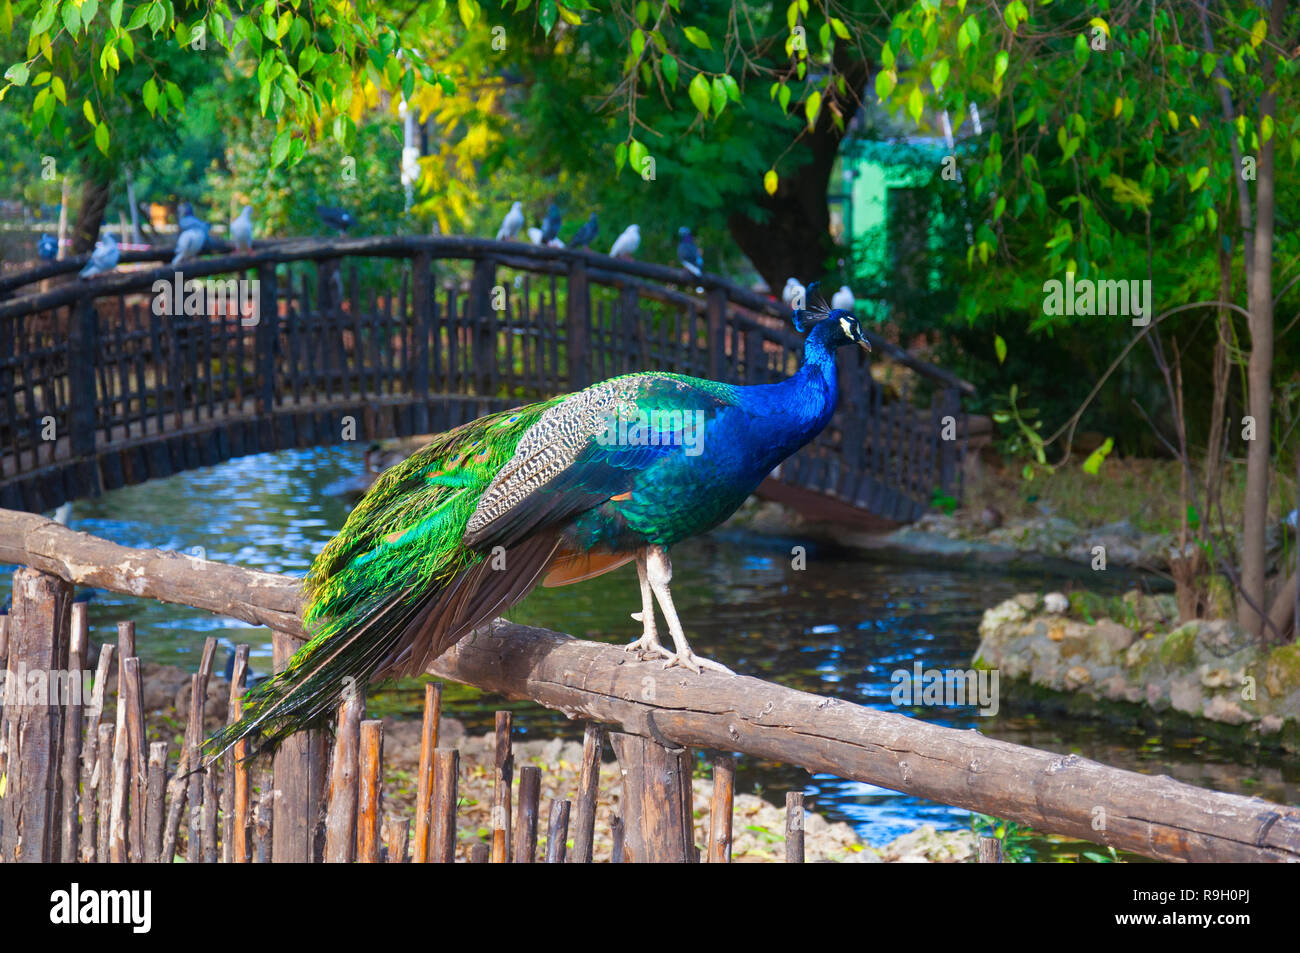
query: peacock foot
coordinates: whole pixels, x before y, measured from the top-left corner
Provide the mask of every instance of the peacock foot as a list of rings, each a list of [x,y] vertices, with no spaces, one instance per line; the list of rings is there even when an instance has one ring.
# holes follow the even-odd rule
[[[674,654],[663,647],[659,641],[656,633],[652,631],[647,631],[638,639],[628,644],[624,647],[627,652],[645,656],[667,658]],[[641,613],[633,613],[633,618],[640,622]]]
[[[664,666],[665,669],[677,666],[686,668],[699,675],[702,669],[735,676],[735,672],[718,662],[699,656],[690,650],[674,653],[664,649],[663,653],[667,660]]]

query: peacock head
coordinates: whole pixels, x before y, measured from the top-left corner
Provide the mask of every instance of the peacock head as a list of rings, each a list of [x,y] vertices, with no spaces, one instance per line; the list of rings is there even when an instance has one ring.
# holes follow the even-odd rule
[[[801,332],[808,332],[810,340],[816,340],[832,352],[844,344],[856,344],[868,353],[872,348],[864,334],[857,318],[847,310],[827,307],[822,299],[819,304],[809,308],[796,308],[791,315],[796,329]],[[807,295],[810,299],[816,292],[819,283],[813,282],[808,286]]]

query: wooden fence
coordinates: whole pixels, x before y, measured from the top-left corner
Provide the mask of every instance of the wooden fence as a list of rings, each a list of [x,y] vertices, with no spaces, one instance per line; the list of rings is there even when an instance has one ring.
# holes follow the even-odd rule
[[[58,262],[0,283],[0,506],[46,511],[67,500],[253,452],[439,431],[485,413],[634,371],[665,370],[745,384],[769,383],[795,371],[803,344],[779,304],[720,279],[584,251],[471,239],[412,237],[280,242],[237,255],[188,262],[180,282],[171,267],[146,267],[158,254],[126,255],[143,267],[85,281],[67,280],[77,262]],[[960,401],[971,385],[872,335],[875,356],[897,372],[889,383],[875,379],[864,356],[843,354],[840,410],[823,435],[781,467],[771,483],[824,501],[834,517],[898,524],[928,510],[936,492],[958,497],[966,421]],[[240,294],[256,312],[241,312]]]
[[[623,649],[498,620],[462,641],[433,665],[432,674],[559,710],[571,718],[617,726],[612,742],[623,772],[622,815],[615,835],[631,860],[693,862],[699,836],[693,829],[688,748],[735,752],[877,785],[1158,859],[1192,861],[1300,861],[1300,809],[1120,770],[1080,758],[1014,745],[750,678],[665,670],[660,663],[634,661]],[[177,843],[185,804],[190,810],[186,839],[189,859],[215,860],[228,842],[231,860],[259,856],[277,861],[375,860],[384,841],[393,860],[406,856],[404,829],[413,831],[415,859],[451,860],[458,770],[456,752],[437,746],[437,690],[428,689],[414,819],[383,825],[379,791],[380,728],[363,721],[360,703],[342,705],[332,758],[321,730],[296,734],[276,754],[273,779],[255,808],[237,767],[187,775],[182,762],[167,776],[166,752],[145,742],[133,628],[126,623],[100,657],[91,704],[98,706],[108,688],[112,657],[118,657],[116,724],[89,724],[78,706],[39,704],[26,697],[3,709],[7,787],[0,802],[0,857],[36,860],[71,856],[71,845],[96,842],[95,859],[169,859]],[[24,565],[15,577],[13,613],[7,619],[7,668],[49,672],[77,668],[86,650],[84,612],[73,615],[74,586],[93,587],[197,607],[273,628],[276,667],[281,667],[303,637],[298,580],[167,552],[128,549],[31,514],[0,511],[0,562]],[[511,810],[510,724],[499,717],[491,856],[526,860],[540,821],[536,774],[521,769],[516,812]],[[586,772],[573,805],[553,804],[547,818],[553,852],[571,834],[578,860],[589,859],[592,775]],[[724,861],[729,837],[730,765],[716,761],[715,808],[705,854]],[[203,731],[202,711],[212,646],[193,682],[185,747],[191,761]],[[802,808],[794,798],[787,819],[787,842],[797,860]],[[599,760],[600,732],[588,727],[583,771],[592,772]]]

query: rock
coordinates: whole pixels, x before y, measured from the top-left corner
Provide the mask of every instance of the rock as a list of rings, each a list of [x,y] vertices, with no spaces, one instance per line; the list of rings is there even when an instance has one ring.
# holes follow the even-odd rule
[[[1069,668],[1065,673],[1063,681],[1064,687],[1068,690],[1074,691],[1091,682],[1092,678],[1090,671],[1085,667],[1080,665],[1076,665]]]
[[[1101,643],[1105,644],[1111,652],[1116,654],[1126,650],[1133,642],[1136,637],[1135,633],[1127,627],[1109,619],[1101,619],[1093,629],[1094,637]]]
[[[975,835],[970,831],[938,831],[930,824],[923,824],[915,830],[901,836],[880,850],[885,862],[908,863],[959,863],[968,861],[975,853]]]
[[[1267,715],[1260,719],[1258,728],[1261,734],[1266,735],[1271,735],[1280,732],[1284,724],[1284,719],[1278,715]]]
[[[1069,608],[1069,600],[1063,593],[1057,592],[1052,592],[1045,595],[1043,599],[1044,606],[1047,612],[1055,614],[1063,614],[1067,612]]]
[[[1191,678],[1180,678],[1175,680],[1170,684],[1169,691],[1170,704],[1176,710],[1191,714],[1200,714],[1204,701],[1204,696],[1198,681]]]
[[[1251,716],[1236,702],[1223,695],[1215,695],[1204,708],[1204,716],[1213,720],[1235,725],[1239,725],[1251,720]]]

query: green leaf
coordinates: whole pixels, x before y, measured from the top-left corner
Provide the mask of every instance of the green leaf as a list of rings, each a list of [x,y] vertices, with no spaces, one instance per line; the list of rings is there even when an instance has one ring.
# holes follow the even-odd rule
[[[919,86],[914,87],[909,95],[907,103],[907,112],[912,117],[913,121],[919,124],[922,116],[924,105],[923,95]]]
[[[103,154],[107,155],[110,141],[110,136],[107,124],[101,123],[96,126],[93,138],[96,146]]]
[[[783,112],[788,112],[790,102],[792,95],[790,88],[786,85],[781,85],[778,92],[778,98],[780,106]]]
[[[678,62],[671,54],[666,54],[661,58],[660,65],[664,78],[671,88],[676,88],[678,77]]]
[[[1208,177],[1209,173],[1208,167],[1203,166],[1188,175],[1188,179],[1190,187],[1190,191],[1195,192],[1202,186]]]
[[[1087,63],[1090,53],[1090,48],[1085,35],[1081,33],[1076,36],[1076,40],[1074,44],[1074,58],[1077,65],[1082,66]]]
[[[94,109],[89,99],[85,99],[83,102],[83,114],[87,120],[92,126],[96,124],[96,121]]]
[[[1261,136],[1261,142],[1267,142],[1272,138],[1274,129],[1274,121],[1272,115],[1264,115],[1261,120],[1260,134]]]
[[[1206,52],[1201,56],[1201,68],[1203,76],[1208,77],[1212,74],[1216,65],[1217,61],[1213,54]]]
[[[558,17],[558,8],[555,0],[542,0],[539,6],[538,15],[539,22],[545,32],[548,36],[553,28]]]
[[[29,74],[29,69],[25,63],[15,63],[5,71],[4,78],[16,86],[24,86],[27,82]]]
[[[646,34],[642,29],[636,29],[631,36],[630,45],[631,52],[634,57],[639,57],[645,48],[646,40]]]
[[[690,83],[688,89],[689,97],[701,115],[707,116],[710,104],[710,97],[711,85],[703,73],[697,73]]]
[[[1007,51],[1003,50],[998,53],[995,58],[994,79],[1000,79],[1006,72],[1009,65],[1009,55]]]
[[[768,195],[772,195],[776,192],[779,183],[778,176],[775,170],[769,169],[764,176],[764,188]]]
[[[1105,441],[1087,457],[1082,466],[1083,472],[1093,476],[1098,475],[1101,465],[1113,448],[1114,444],[1113,438],[1107,437]]]
[[[291,138],[289,130],[285,129],[280,132],[276,137],[273,142],[270,155],[272,167],[279,166],[287,156],[289,151]]]
[[[628,153],[628,146],[627,142],[621,142],[616,146],[615,155],[615,164],[617,172],[621,172],[627,161]]]
[[[721,115],[726,107],[728,100],[727,90],[720,77],[716,76],[712,78],[710,86],[710,100],[715,116]]]
[[[632,169],[633,173],[640,175],[643,167],[643,161],[649,154],[646,146],[638,140],[633,138],[628,145],[628,153],[627,157]]]
[[[143,103],[151,115],[155,114],[159,93],[155,80],[151,77],[143,84],[142,95]]]
[[[471,28],[477,19],[480,9],[476,0],[458,0],[458,12],[461,20],[466,28]]]
[[[75,37],[81,25],[80,9],[69,0],[65,0],[61,9],[63,22],[65,28],[71,36]]]
[[[813,129],[816,123],[820,109],[822,98],[820,91],[814,90],[808,97],[805,103],[805,115],[809,130]]]
[[[995,334],[994,342],[995,352],[999,364],[1004,364],[1007,354],[1007,346],[1005,340],[999,335]]]
[[[739,104],[741,101],[741,92],[738,84],[735,78],[729,73],[723,73],[720,78],[726,92],[727,96],[731,101]]]
[[[712,49],[711,41],[708,35],[702,30],[693,26],[683,26],[683,32],[686,39],[695,46],[702,49]]]
[[[145,23],[150,13],[151,5],[142,3],[134,9],[126,27],[128,31],[137,29]]]
[[[877,75],[875,81],[875,90],[879,99],[883,101],[888,98],[896,86],[897,80],[897,74],[892,70],[882,70]]]
[[[950,65],[947,58],[941,58],[935,62],[930,71],[930,80],[933,87],[936,92],[940,92],[949,77],[950,69]]]
[[[840,19],[832,17],[829,22],[832,29],[837,36],[842,39],[847,40],[851,39],[851,35],[849,29]]]

